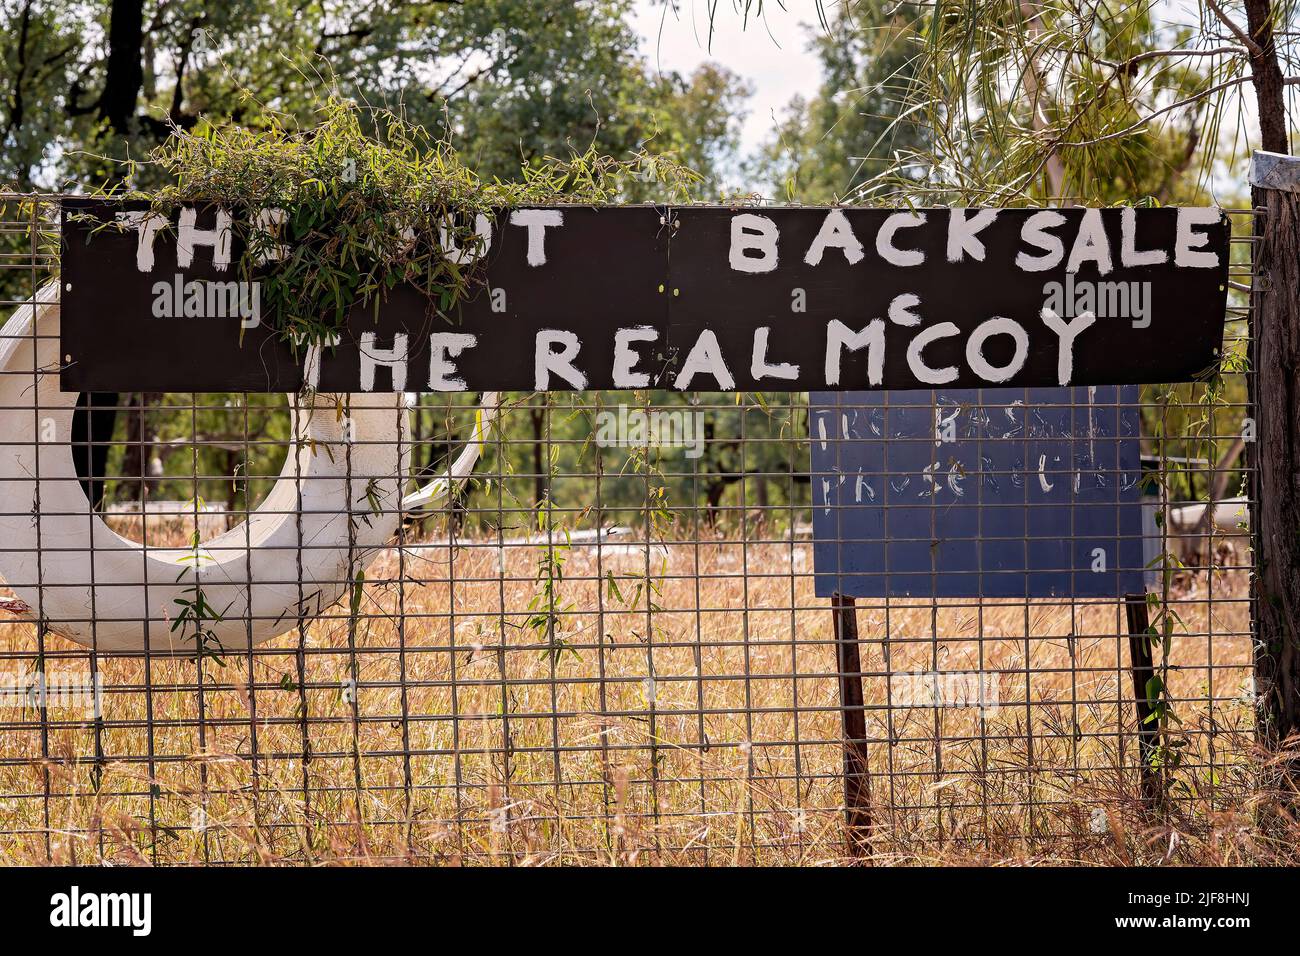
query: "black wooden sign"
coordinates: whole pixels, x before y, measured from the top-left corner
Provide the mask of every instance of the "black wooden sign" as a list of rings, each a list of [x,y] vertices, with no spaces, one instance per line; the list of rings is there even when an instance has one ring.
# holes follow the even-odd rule
[[[70,198],[64,205],[62,268],[62,388],[75,391],[294,391],[308,383],[324,391],[407,391],[666,388],[701,390],[844,390],[1171,382],[1193,379],[1214,365],[1222,339],[1228,263],[1229,223],[1218,209],[917,209],[662,207],[557,207],[505,210],[479,223],[484,285],[446,316],[411,288],[396,287],[377,308],[356,306],[336,344],[318,351],[296,349],[276,331],[275,317],[262,312],[258,282],[240,283],[229,217],[216,209],[182,209],[166,224],[138,206]],[[123,228],[96,228],[111,219]]]

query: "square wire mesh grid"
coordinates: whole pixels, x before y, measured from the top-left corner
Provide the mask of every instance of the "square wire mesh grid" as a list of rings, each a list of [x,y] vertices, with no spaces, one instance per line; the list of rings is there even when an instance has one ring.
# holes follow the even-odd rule
[[[1235,360],[1215,383],[1140,390],[1141,452],[1154,461],[1144,536],[1156,558],[1145,599],[863,598],[855,603],[859,664],[845,672],[828,600],[814,595],[808,400],[801,394],[675,396],[659,392],[503,396],[495,416],[477,410],[478,396],[419,396],[413,409],[340,397],[311,412],[302,396],[143,393],[81,396],[50,408],[58,363],[32,362],[58,333],[38,323],[0,335],[29,357],[22,387],[7,389],[5,449],[36,468],[5,482],[3,551],[16,555],[36,533],[27,579],[6,582],[36,596],[25,613],[14,597],[0,611],[0,859],[23,862],[222,863],[318,861],[816,863],[845,856],[845,681],[860,683],[873,850],[882,858],[923,859],[945,847],[972,854],[1104,857],[1109,823],[1140,813],[1154,772],[1139,739],[1163,749],[1157,784],[1191,830],[1250,786],[1253,721],[1248,447],[1250,215],[1235,212],[1227,351]],[[10,316],[58,274],[57,196],[0,196],[0,302]],[[1176,722],[1155,737],[1138,715],[1130,633],[1134,613],[1170,636],[1153,664]],[[471,478],[419,514],[406,511],[379,485],[399,473],[427,486],[479,430],[485,439]],[[367,433],[306,437],[312,414],[338,422],[410,418],[388,466],[374,467]],[[269,591],[284,609],[214,600],[203,565],[233,555],[233,591]],[[178,567],[176,580],[116,586],[124,555]],[[141,606],[155,615],[146,652],[107,647]],[[350,512],[323,524],[312,497],[326,482]],[[98,598],[70,625],[63,607],[79,593]],[[253,547],[279,541],[278,561],[254,568]],[[391,543],[367,543],[386,520],[395,528]],[[42,539],[35,510],[59,520]],[[259,628],[283,633],[248,647]],[[328,457],[336,477],[315,473]]]

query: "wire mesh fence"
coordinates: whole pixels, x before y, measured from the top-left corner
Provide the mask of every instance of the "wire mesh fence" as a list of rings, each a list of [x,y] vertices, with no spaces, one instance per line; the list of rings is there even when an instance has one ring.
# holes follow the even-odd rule
[[[1146,471],[1146,594],[1129,598],[859,598],[853,606],[856,660],[847,665],[830,600],[815,595],[809,401],[805,394],[620,393],[376,396],[140,393],[57,397],[57,313],[32,309],[4,329],[6,454],[1,550],[11,555],[0,640],[0,842],[7,860],[30,862],[211,863],[327,861],[813,863],[846,858],[845,726],[862,761],[857,821],[877,859],[1038,855],[1100,861],[1114,852],[1114,834],[1159,803],[1193,837],[1251,790],[1253,732],[1249,347],[1250,211],[1236,211],[1224,371],[1203,384],[1143,388],[1138,406]],[[57,196],[0,196],[3,305],[15,317],[58,277]],[[977,541],[1032,532],[979,528]]]

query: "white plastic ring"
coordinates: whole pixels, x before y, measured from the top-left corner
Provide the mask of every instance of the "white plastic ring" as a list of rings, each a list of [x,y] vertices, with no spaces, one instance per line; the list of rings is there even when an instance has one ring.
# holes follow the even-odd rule
[[[195,653],[201,642],[208,651],[237,649],[270,640],[329,607],[390,542],[400,519],[409,455],[407,414],[401,394],[316,395],[291,403],[293,441],[276,485],[247,521],[194,549],[147,548],[112,531],[91,507],[76,472],[69,438],[77,394],[59,391],[59,310],[57,285],[51,283],[15,312],[0,334],[0,576],[51,631],[100,650],[125,651],[148,649],[158,653]],[[441,495],[472,469],[482,440],[480,431],[445,479]],[[195,602],[197,587],[214,614],[184,614]]]

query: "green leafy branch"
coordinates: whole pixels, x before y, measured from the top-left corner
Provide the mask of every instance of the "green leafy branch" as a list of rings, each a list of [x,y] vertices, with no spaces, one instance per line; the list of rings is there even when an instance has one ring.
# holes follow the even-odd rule
[[[355,305],[377,309],[386,294],[401,283],[413,286],[428,298],[431,312],[453,322],[456,307],[484,286],[481,264],[484,242],[476,221],[511,206],[603,202],[617,199],[653,169],[669,201],[687,201],[702,178],[660,155],[649,168],[639,153],[621,161],[589,150],[561,159],[551,157],[523,168],[520,182],[481,179],[447,142],[389,112],[333,98],[320,109],[318,126],[307,129],[289,128],[273,118],[265,128],[206,124],[175,132],[151,157],[171,183],[153,193],[125,195],[148,200],[156,213],[165,218],[180,205],[214,204],[230,212],[242,279],[261,281],[270,324],[296,346],[329,342]]]

